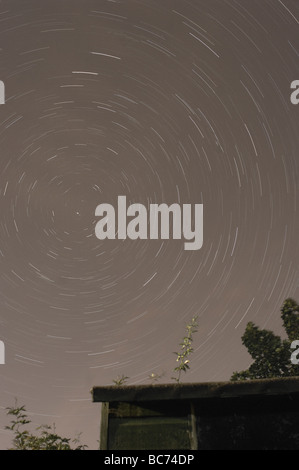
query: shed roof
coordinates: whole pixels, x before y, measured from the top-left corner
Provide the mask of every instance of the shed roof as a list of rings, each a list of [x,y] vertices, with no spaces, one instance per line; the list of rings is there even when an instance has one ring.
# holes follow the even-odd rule
[[[214,382],[192,383],[181,383],[142,385],[106,386],[94,386],[91,391],[93,402],[137,402],[162,400],[193,399],[220,398],[225,398],[260,395],[280,395],[299,394],[299,377],[288,377],[284,378],[263,379],[255,380],[249,380],[237,382]]]

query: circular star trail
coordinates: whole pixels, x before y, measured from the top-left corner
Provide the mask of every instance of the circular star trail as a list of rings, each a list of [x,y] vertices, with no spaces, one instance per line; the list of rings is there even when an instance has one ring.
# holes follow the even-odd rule
[[[175,363],[174,354],[189,319],[197,313],[200,330],[196,333],[190,371],[183,380],[196,381],[228,380],[233,371],[248,367],[250,359],[240,340],[248,320],[281,334],[279,309],[285,297],[299,298],[298,271],[298,107],[291,102],[291,82],[299,78],[298,55],[298,6],[296,1],[196,0],[87,1],[11,0],[0,3],[0,79],[5,83],[5,104],[0,106],[0,305],[0,338],[6,345],[6,364],[1,366],[1,445],[5,448],[10,441],[4,407],[12,405],[15,396],[26,405],[35,423],[56,422],[58,431],[70,435],[74,430],[83,431],[82,441],[96,448],[99,420],[97,405],[91,403],[89,391],[93,385],[111,384],[114,377],[128,375],[132,384],[147,383],[150,373],[163,374],[162,380],[169,383]],[[98,240],[95,235],[95,208],[105,202],[116,207],[118,195],[126,196],[128,204],[204,204],[203,247],[196,251],[185,251],[183,240]]]

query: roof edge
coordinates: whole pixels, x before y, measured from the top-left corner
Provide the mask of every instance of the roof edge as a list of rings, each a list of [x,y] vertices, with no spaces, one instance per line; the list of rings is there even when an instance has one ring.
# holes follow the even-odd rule
[[[233,382],[229,381],[219,382],[183,383],[152,384],[148,385],[100,386],[94,386],[91,391],[93,402],[135,402],[186,399],[225,398],[260,395],[282,395],[299,393],[299,377],[286,377],[284,378],[261,379]]]

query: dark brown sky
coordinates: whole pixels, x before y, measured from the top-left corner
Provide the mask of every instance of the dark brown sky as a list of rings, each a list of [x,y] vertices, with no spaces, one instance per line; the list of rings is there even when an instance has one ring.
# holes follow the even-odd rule
[[[93,385],[111,384],[118,375],[126,374],[132,384],[147,383],[148,374],[165,372],[162,381],[170,381],[178,343],[184,332],[184,324],[195,314],[199,314],[199,329],[187,381],[227,380],[234,371],[249,366],[250,359],[240,340],[248,320],[282,334],[279,308],[288,295],[299,301],[298,198],[298,106],[290,104],[291,82],[299,78],[298,2],[294,0],[97,0],[8,0],[0,2],[0,78],[6,85],[6,103],[0,107],[0,305],[0,338],[6,345],[6,364],[0,367],[0,444],[5,449],[10,442],[4,408],[13,404],[15,397],[28,408],[34,423],[55,422],[59,432],[68,435],[83,430],[82,441],[95,448],[99,430],[99,406],[91,403],[89,391]],[[96,205],[106,202],[116,205],[117,195],[126,195],[129,203],[204,203],[204,243],[199,251],[184,251],[183,240],[97,240],[94,230]]]

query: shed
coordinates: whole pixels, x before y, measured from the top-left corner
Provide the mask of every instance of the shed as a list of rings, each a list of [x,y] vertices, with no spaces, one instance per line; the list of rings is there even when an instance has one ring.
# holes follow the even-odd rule
[[[100,440],[100,450],[138,450],[183,449],[198,450],[231,449],[235,450],[256,449],[272,450],[279,449],[299,449],[299,377],[280,378],[232,382],[180,383],[128,386],[97,386],[92,389],[93,402],[102,402]]]

